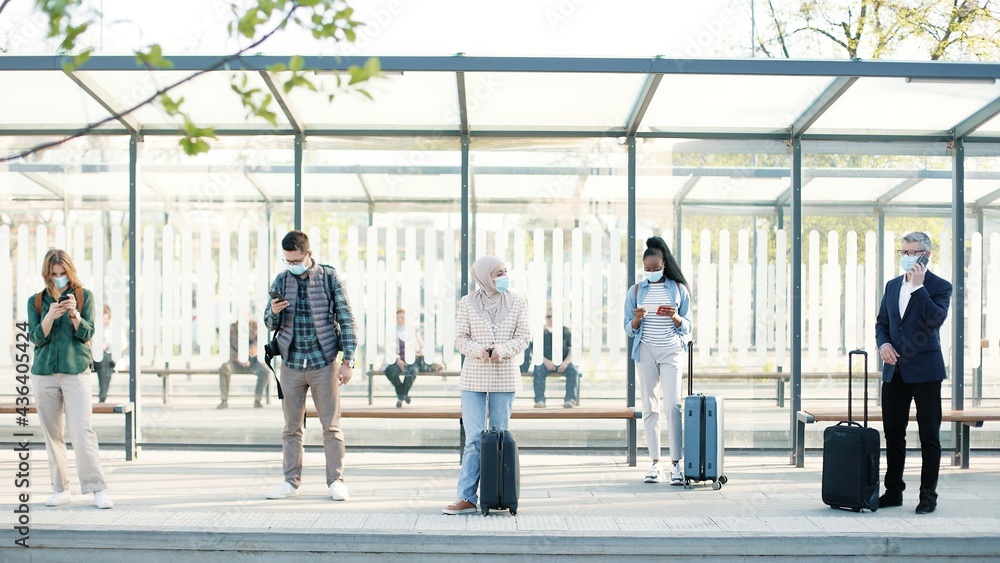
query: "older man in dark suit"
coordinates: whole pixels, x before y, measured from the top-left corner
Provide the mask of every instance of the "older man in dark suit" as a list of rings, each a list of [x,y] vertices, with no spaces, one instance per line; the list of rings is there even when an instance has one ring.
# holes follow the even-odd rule
[[[886,442],[886,458],[885,493],[879,500],[879,508],[901,506],[905,487],[903,472],[905,460],[905,437],[911,402],[915,403],[922,457],[921,482],[917,515],[934,512],[937,502],[936,489],[941,459],[940,430],[942,414],[941,389],[946,373],[940,341],[940,327],[947,317],[953,285],[929,271],[926,266],[932,249],[930,238],[923,232],[911,232],[903,237],[899,253],[901,270],[906,273],[887,282],[876,324],[876,336],[880,356],[885,364],[883,371],[882,402],[883,424]]]

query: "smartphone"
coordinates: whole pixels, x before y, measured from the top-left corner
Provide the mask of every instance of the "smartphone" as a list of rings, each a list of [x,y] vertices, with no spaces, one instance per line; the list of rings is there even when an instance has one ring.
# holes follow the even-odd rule
[[[70,299],[70,295],[68,294],[63,294],[65,295],[61,295],[57,302],[61,302],[66,301]]]
[[[668,305],[662,305],[658,307],[657,311],[657,315],[663,316],[667,316],[671,314],[672,307]]]
[[[919,257],[916,263],[922,265],[926,267],[929,261],[928,255],[925,253]]]
[[[281,293],[273,291],[269,293],[270,297],[279,301],[284,301],[286,300],[284,296]]]

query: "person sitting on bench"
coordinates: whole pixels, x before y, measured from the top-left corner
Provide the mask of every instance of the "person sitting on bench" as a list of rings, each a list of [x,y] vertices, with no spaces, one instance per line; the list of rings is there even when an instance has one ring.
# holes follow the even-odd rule
[[[397,329],[396,335],[397,343],[397,356],[394,362],[387,362],[383,370],[387,378],[394,387],[397,395],[396,407],[401,408],[404,400],[408,405],[411,401],[409,392],[416,378],[418,372],[427,371],[441,371],[441,366],[434,364],[428,364],[424,361],[422,339],[419,332],[415,333],[412,341],[415,346],[415,358],[413,363],[407,364],[405,359],[406,351],[405,310],[401,308],[396,311]]]
[[[571,332],[568,327],[562,327],[562,361],[557,367],[552,360],[552,332],[553,314],[550,302],[546,312],[546,323],[543,334],[543,346],[541,362],[534,366],[533,372],[535,408],[546,408],[545,397],[546,381],[549,374],[556,372],[564,375],[566,379],[563,408],[571,408],[579,405],[579,374],[575,365],[571,363]],[[521,367],[522,373],[530,373],[533,345],[532,341],[525,352],[525,360]]]
[[[234,322],[230,328],[230,360],[224,363],[219,369],[221,402],[216,408],[223,409],[228,408],[228,400],[231,378],[233,374],[257,374],[255,393],[254,408],[263,408],[262,400],[264,390],[270,374],[266,366],[257,359],[257,321],[250,318],[248,329],[249,335],[248,362],[239,361],[238,347],[239,341],[238,322]]]

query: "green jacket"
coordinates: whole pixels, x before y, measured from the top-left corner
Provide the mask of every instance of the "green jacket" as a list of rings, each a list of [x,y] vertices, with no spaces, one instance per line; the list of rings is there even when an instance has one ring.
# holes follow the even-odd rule
[[[90,347],[88,343],[94,335],[94,306],[92,292],[84,289],[84,302],[80,310],[81,318],[78,328],[74,329],[72,319],[65,315],[53,321],[49,336],[44,336],[41,324],[41,320],[55,301],[47,291],[43,293],[41,314],[34,309],[34,293],[29,299],[27,306],[29,326],[29,339],[35,347],[35,357],[30,372],[35,375],[70,374],[79,374],[89,370],[93,361]],[[72,294],[73,289],[68,286],[62,294]]]

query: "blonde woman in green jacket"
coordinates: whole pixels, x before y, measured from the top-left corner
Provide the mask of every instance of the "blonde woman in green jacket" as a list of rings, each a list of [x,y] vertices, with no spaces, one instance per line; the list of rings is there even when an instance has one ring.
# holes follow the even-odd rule
[[[35,399],[46,446],[54,495],[46,501],[46,506],[60,506],[72,501],[69,485],[69,475],[63,426],[68,423],[76,456],[78,476],[83,494],[93,493],[95,507],[106,509],[113,508],[113,503],[108,497],[99,455],[98,439],[91,426],[92,404],[92,357],[89,343],[94,333],[94,306],[92,292],[83,289],[83,303],[77,303],[76,288],[82,287],[72,260],[64,250],[51,249],[43,258],[42,275],[45,285],[38,308],[35,294],[28,302],[29,337],[35,348],[35,355],[31,370]]]

